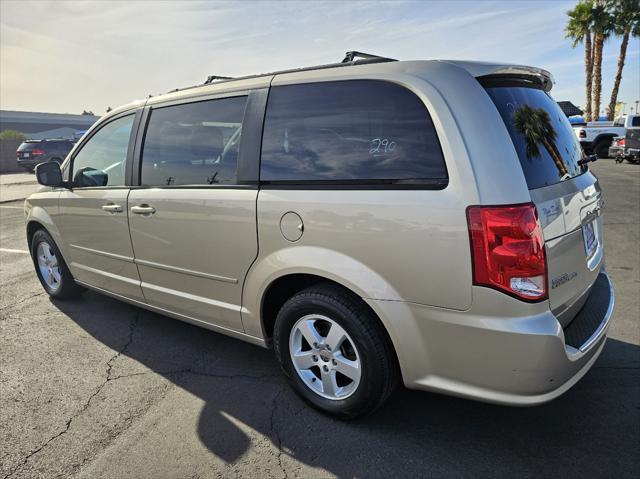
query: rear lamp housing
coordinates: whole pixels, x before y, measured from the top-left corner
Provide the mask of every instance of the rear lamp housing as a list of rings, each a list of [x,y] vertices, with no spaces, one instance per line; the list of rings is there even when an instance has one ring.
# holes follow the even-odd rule
[[[524,204],[493,206],[471,206],[467,208],[467,213],[473,268],[473,284],[495,289],[527,302],[538,302],[548,299],[546,257],[542,230],[535,206],[531,203]]]

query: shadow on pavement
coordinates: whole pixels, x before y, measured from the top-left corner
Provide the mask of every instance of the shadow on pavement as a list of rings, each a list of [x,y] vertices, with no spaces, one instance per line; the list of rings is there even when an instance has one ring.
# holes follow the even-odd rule
[[[640,418],[640,347],[610,338],[594,368],[570,391],[553,402],[533,408],[508,408],[421,392],[399,390],[380,411],[361,421],[346,423],[333,420],[310,409],[287,387],[272,352],[261,348],[133,307],[88,291],[82,299],[70,302],[56,302],[55,306],[103,344],[139,362],[205,402],[198,424],[198,436],[211,452],[228,463],[238,461],[251,447],[250,438],[228,418],[244,423],[267,437],[286,454],[303,463],[326,470],[340,477],[426,476],[492,476],[631,477],[639,470]]]

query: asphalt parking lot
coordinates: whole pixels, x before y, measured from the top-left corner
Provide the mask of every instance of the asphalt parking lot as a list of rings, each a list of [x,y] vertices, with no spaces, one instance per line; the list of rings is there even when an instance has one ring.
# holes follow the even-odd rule
[[[359,422],[342,423],[311,410],[288,388],[270,351],[127,305],[91,292],[72,302],[50,302],[38,282],[26,250],[21,202],[0,204],[0,478],[64,477],[111,478],[305,477],[639,477],[640,460],[640,166],[601,161],[592,165],[605,191],[605,234],[607,265],[616,289],[616,307],[607,346],[592,370],[569,393],[546,405],[525,409],[502,407],[415,391],[399,390],[382,410]]]

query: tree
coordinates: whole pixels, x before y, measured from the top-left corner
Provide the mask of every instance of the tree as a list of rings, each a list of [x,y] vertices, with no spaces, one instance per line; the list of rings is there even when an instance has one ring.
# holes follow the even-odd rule
[[[593,72],[591,121],[597,121],[599,117],[601,99],[602,79],[601,66],[602,68],[602,54],[604,42],[612,32],[613,28],[613,20],[608,8],[604,0],[596,0],[592,12],[592,29],[594,37],[593,54]]]
[[[593,3],[592,0],[582,0],[573,9],[566,12],[570,19],[565,28],[565,37],[572,40],[574,49],[578,45],[584,42],[585,48],[584,58],[585,66],[585,83],[586,95],[584,112],[584,116],[587,121],[591,118],[592,88],[592,80],[593,66],[592,57],[593,53],[592,44],[591,30]]]
[[[542,108],[533,108],[525,104],[520,107],[514,112],[513,117],[514,127],[525,139],[527,154],[528,158],[540,157],[540,150],[539,145],[542,144],[555,163],[561,177],[567,175],[568,171],[565,164],[560,155],[555,143],[557,138],[557,133],[552,123],[550,115]]]
[[[83,110],[82,115],[89,115],[93,116],[94,114],[91,110],[87,111],[88,110]]]
[[[112,109],[109,105],[107,109],[106,108],[106,113],[108,113],[112,111]]]
[[[26,139],[26,137],[24,133],[15,130],[7,129],[0,132],[0,140],[20,140],[22,141]]]
[[[622,37],[617,65],[616,75],[607,111],[608,120],[613,120],[617,101],[617,97],[621,80],[626,54],[628,44],[630,36],[635,37],[640,36],[640,2],[637,0],[609,0],[608,6],[610,10],[613,23],[613,32],[617,35]]]

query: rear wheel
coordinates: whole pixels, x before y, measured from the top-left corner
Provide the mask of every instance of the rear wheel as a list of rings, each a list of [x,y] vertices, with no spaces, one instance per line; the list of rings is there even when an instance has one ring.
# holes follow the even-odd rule
[[[601,159],[608,158],[608,151],[611,144],[611,139],[604,139],[600,140],[594,145],[593,150],[597,157]]]
[[[389,341],[377,318],[356,298],[341,288],[331,285],[320,285],[310,287],[295,295],[286,302],[278,314],[274,330],[274,346],[282,368],[294,390],[308,403],[319,410],[344,419],[352,419],[368,414],[383,404],[397,384],[397,368],[393,351]]]
[[[40,229],[34,233],[31,243],[31,253],[39,280],[46,291],[52,297],[58,299],[65,299],[78,296],[84,289],[76,284],[57,246],[47,231]]]

